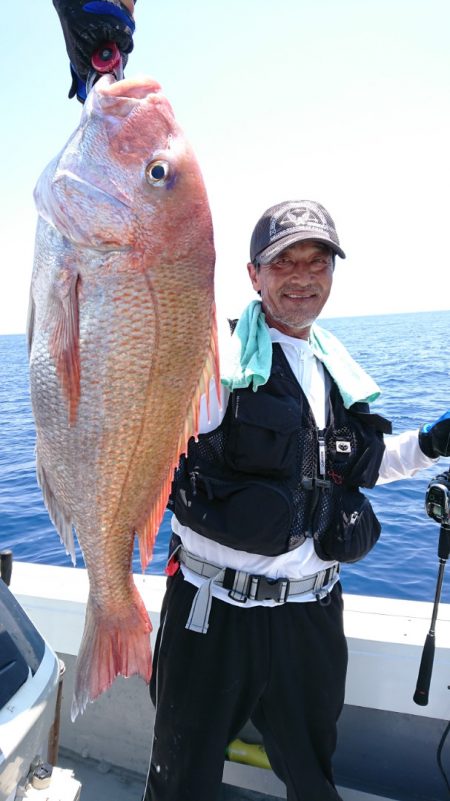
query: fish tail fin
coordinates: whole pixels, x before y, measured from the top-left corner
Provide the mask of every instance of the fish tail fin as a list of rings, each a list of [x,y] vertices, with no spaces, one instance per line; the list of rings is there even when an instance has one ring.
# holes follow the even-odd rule
[[[152,558],[153,547],[167,504],[171,489],[175,469],[178,467],[179,456],[187,451],[187,445],[191,436],[197,437],[199,430],[200,402],[202,395],[206,396],[207,410],[209,415],[210,381],[214,378],[219,406],[221,405],[219,355],[216,313],[216,308],[214,302],[212,306],[211,336],[203,370],[197,387],[192,399],[177,448],[176,459],[170,468],[162,484],[156,502],[152,507],[151,513],[142,529],[138,531],[140,559],[143,572]]]
[[[72,722],[85,709],[88,703],[93,701],[103,692],[109,688],[118,674],[127,677],[138,673],[148,684],[151,674],[151,661],[150,634],[152,627],[145,606],[137,589],[133,584],[133,596],[124,613],[119,616],[106,612],[94,614],[94,604],[90,595],[87,604],[85,627],[76,665],[74,691],[71,710]]]

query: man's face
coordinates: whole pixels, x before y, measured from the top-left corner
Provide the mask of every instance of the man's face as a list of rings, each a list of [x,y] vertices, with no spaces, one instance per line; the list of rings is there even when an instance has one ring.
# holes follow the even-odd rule
[[[330,248],[316,240],[306,240],[285,249],[270,264],[262,265],[257,269],[251,262],[247,265],[253,288],[261,293],[262,306],[268,325],[292,337],[308,339],[310,327],[321,311],[330,294],[334,267],[333,255]]]

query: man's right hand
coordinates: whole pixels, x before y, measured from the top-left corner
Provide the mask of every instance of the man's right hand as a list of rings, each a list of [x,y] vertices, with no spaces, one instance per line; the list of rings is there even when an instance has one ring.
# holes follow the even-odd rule
[[[441,456],[450,457],[450,409],[437,420],[432,423],[427,424],[422,427],[419,432],[419,445],[423,453],[430,458],[437,458]]]
[[[134,0],[74,0],[52,0],[59,16],[71,65],[72,81],[69,98],[76,96],[83,103],[86,96],[86,82],[91,66],[92,54],[106,42],[115,42],[122,54],[123,66],[125,66],[128,54],[133,50],[133,35],[135,27],[133,18]]]

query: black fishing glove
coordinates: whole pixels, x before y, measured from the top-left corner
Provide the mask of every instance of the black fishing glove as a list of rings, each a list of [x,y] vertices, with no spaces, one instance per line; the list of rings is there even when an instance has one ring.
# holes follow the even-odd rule
[[[67,52],[69,57],[72,77],[72,85],[69,92],[69,98],[76,96],[83,103],[86,97],[86,81],[91,68],[91,58],[94,52],[107,42],[115,42],[121,52],[123,67],[126,63],[128,54],[133,50],[133,36],[135,25],[132,17],[125,4],[117,0],[53,0],[54,6],[59,16],[65,40]]]
[[[419,432],[419,445],[423,453],[430,458],[436,458],[440,456],[450,457],[450,409],[437,420],[433,423],[424,425]]]

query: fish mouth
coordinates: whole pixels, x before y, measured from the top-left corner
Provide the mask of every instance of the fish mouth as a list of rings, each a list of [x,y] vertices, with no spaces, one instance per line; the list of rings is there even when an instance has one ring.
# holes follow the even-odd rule
[[[95,84],[94,88],[97,93],[110,98],[120,98],[132,100],[145,100],[148,96],[157,94],[161,92],[161,86],[156,80],[148,76],[142,76],[137,78],[123,79],[117,81],[112,74],[103,75]]]
[[[95,111],[112,118],[126,118],[139,107],[147,107],[156,103],[168,104],[162,93],[160,84],[152,78],[145,76],[135,78],[116,80],[114,76],[109,73],[100,77],[89,93],[85,107],[87,117]]]

